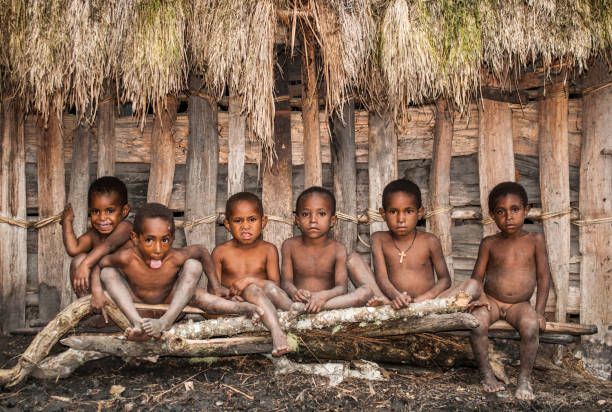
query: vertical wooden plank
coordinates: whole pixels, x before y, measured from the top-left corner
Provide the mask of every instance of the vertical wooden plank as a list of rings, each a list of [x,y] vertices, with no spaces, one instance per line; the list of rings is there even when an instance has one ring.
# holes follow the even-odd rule
[[[315,42],[311,27],[304,26],[304,40],[302,60],[302,82],[303,86],[302,101],[303,134],[304,156],[304,165],[305,173],[304,188],[322,185],[322,168],[320,138],[319,109],[317,87],[317,79],[315,63]]]
[[[452,155],[453,113],[445,99],[441,99],[436,102],[436,117],[435,121],[432,160],[432,165],[429,178],[429,186],[430,212],[435,212],[428,220],[429,230],[439,238],[451,278],[454,281],[454,271],[452,257],[451,219],[450,200],[450,170]]]
[[[583,137],[581,153],[579,201],[581,220],[604,218],[612,216],[612,156],[604,154],[612,148],[612,87],[605,87],[585,95],[583,102]],[[612,223],[601,223],[599,224],[587,224],[580,227],[579,240],[582,257],[580,276],[581,302],[580,307],[580,322],[586,324],[596,324],[599,332],[594,338],[601,343],[610,332],[609,328],[612,323],[612,265]]]
[[[549,89],[546,98],[540,102],[538,122],[539,126],[539,143],[540,185],[542,208],[543,213],[551,213],[569,210],[570,204],[569,175],[568,122],[568,95],[563,83],[554,83]],[[555,317],[558,322],[566,322],[569,287],[570,233],[570,213],[543,220],[543,225],[550,269],[556,295],[556,306]]]
[[[480,197],[483,221],[490,217],[488,209],[488,195],[492,188],[499,183],[506,181],[515,181],[515,167],[512,134],[512,115],[509,103],[496,101],[488,99],[482,99],[482,103],[479,107],[479,150],[478,154]],[[490,223],[483,226],[483,236],[488,236],[498,231],[494,223]]]
[[[337,203],[337,211],[357,218],[357,186],[356,153],[354,121],[354,101],[351,99],[342,106],[342,118],[334,111],[329,119],[331,136],[330,143],[334,191]],[[353,251],[356,245],[358,230],[357,224],[338,219],[335,232],[336,239],[345,245],[349,254]]]
[[[158,103],[151,136],[151,160],[150,179],[148,184],[147,201],[161,203],[168,206],[171,197],[175,167],[175,152],[172,128],[177,115],[178,101],[172,96],[167,96],[164,100]]]
[[[115,176],[116,149],[115,118],[116,116],[116,103],[113,91],[113,86],[108,84],[102,100],[99,105],[97,119],[97,177],[108,176]]]
[[[242,99],[232,87],[230,90],[228,114],[229,115],[228,128],[228,198],[234,194],[244,190],[244,176],[245,154],[246,116],[241,113]]]
[[[72,206],[75,215],[73,223],[74,231],[77,237],[86,232],[88,212],[87,196],[89,184],[89,158],[90,144],[92,136],[92,131],[89,126],[82,124],[75,128],[73,135],[73,144],[68,201]],[[69,273],[71,258],[65,254],[64,261],[64,279],[67,283],[63,286],[61,298],[61,307],[63,308],[69,304],[76,298],[71,285]]]
[[[2,102],[2,109],[0,113],[0,131],[1,135],[0,156],[1,160],[0,179],[0,215],[22,220],[26,220],[25,150],[24,127],[24,111],[22,106],[16,99],[7,99]],[[5,334],[11,331],[25,326],[25,295],[27,272],[27,229],[6,224],[0,224],[0,311],[3,315],[0,324],[0,333]]]
[[[382,195],[384,187],[392,181],[398,178],[397,155],[397,140],[394,123],[390,112],[369,112],[369,135],[368,158],[369,192],[369,209],[376,212],[382,205]],[[371,234],[377,231],[386,230],[386,226],[384,222],[373,222],[369,225]]]
[[[218,154],[219,152],[217,126],[217,108],[216,103],[192,93],[189,99],[189,138],[186,165],[185,216],[187,222],[210,215],[215,214]],[[215,245],[215,223],[204,223],[195,226],[191,229],[186,228],[185,234],[188,245],[199,244],[203,245],[211,252]],[[199,79],[192,77],[190,81],[191,90],[199,90]]]
[[[274,134],[274,146],[277,156],[271,169],[264,166],[262,188],[262,200],[265,214],[269,216],[275,216],[289,221],[293,220],[292,212],[293,208],[292,189],[292,149],[291,138],[290,107],[288,99],[282,99],[275,103]],[[264,232],[264,239],[274,244],[280,250],[283,241],[293,235],[292,226],[286,223],[269,219],[267,226]],[[282,54],[278,60],[282,65],[281,72],[275,65],[275,87],[277,96],[288,96],[288,89],[287,80],[281,75],[286,72],[288,56]]]
[[[56,109],[52,107],[46,127],[40,116],[37,123],[40,131],[37,150],[39,214],[41,218],[56,215],[62,211],[65,203],[65,174],[63,152],[63,136],[61,120],[56,113]],[[60,223],[54,223],[38,229],[38,270],[39,292],[39,316],[41,321],[49,321],[58,313],[61,303],[62,289],[67,283],[63,270],[64,250]]]

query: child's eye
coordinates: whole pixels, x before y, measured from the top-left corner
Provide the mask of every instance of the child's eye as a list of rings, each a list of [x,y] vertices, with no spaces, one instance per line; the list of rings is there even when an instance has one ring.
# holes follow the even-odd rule
[[[169,239],[167,238],[163,238],[162,241],[163,244],[167,244],[169,241]]]
[[[153,242],[153,239],[151,238],[147,238],[146,237],[145,242],[149,243]]]
[[[499,209],[494,212],[498,215],[501,215],[505,212],[501,209]]]
[[[319,211],[319,216],[323,217],[326,216],[326,212],[322,211],[320,213]]]
[[[115,210],[111,208],[110,208],[106,210],[107,214],[113,214]]]
[[[398,213],[397,209],[390,209],[389,212],[391,214],[396,214]]]
[[[407,209],[406,212],[407,214],[411,214],[415,212],[411,209]]]
[[[510,210],[514,213],[518,213],[520,209],[518,207],[514,207]]]
[[[99,214],[99,210],[97,209],[92,209],[90,213],[93,215],[95,215]]]
[[[303,217],[307,217],[311,214],[308,212],[303,212],[301,214]]]

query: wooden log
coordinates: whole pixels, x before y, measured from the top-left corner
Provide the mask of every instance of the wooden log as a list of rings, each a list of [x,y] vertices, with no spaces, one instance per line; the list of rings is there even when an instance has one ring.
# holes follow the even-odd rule
[[[1,102],[0,126],[0,216],[26,220],[26,183],[25,160],[24,117],[24,108],[17,99],[6,99]],[[25,327],[25,297],[27,273],[27,231],[23,228],[0,222],[0,311],[3,315],[0,324],[0,334],[7,334],[11,330]]]
[[[357,180],[355,134],[355,117],[354,102],[352,98],[343,105],[341,113],[333,111],[328,122],[331,134],[330,145],[332,163],[333,183],[334,192],[336,199],[337,211],[357,219]],[[335,231],[335,238],[346,246],[348,255],[354,251],[358,237],[358,227],[354,222],[338,219]]]
[[[568,95],[564,83],[554,83],[550,88],[546,98],[540,102],[539,119],[539,148],[541,201],[543,210],[549,213],[570,211],[570,196],[568,152]],[[544,219],[543,223],[548,259],[556,296],[555,319],[559,322],[566,322],[568,299],[570,247],[570,214],[564,214]]]
[[[578,338],[570,334],[566,334],[547,332],[541,332],[539,335],[539,344],[546,343],[558,345],[568,345],[576,342]],[[489,330],[488,335],[489,339],[521,340],[519,332],[515,330]],[[452,331],[450,332],[444,332],[444,335],[467,337],[471,336],[469,331]]]
[[[97,118],[97,177],[108,176],[115,176],[115,171],[116,155],[118,148],[116,142],[117,142],[115,126],[116,110],[116,102],[113,91],[114,85],[107,82],[102,99],[99,104]]]
[[[38,177],[39,217],[48,217],[58,214],[63,210],[65,203],[65,172],[63,158],[63,134],[61,120],[57,115],[55,108],[51,108],[47,126],[41,117],[38,122],[40,133],[38,152]],[[68,275],[63,272],[64,250],[61,227],[59,223],[54,223],[38,229],[38,271],[39,293],[39,316],[41,320],[47,321],[53,318],[59,311],[64,287],[69,282],[64,277]]]
[[[322,166],[320,136],[318,93],[317,92],[318,78],[316,69],[315,54],[315,39],[310,25],[303,25],[303,43],[302,64],[301,68],[302,74],[302,83],[303,87],[302,98],[303,137],[304,157],[304,167],[305,171],[304,184],[304,189],[314,186],[322,186]]]
[[[276,153],[276,159],[269,158],[272,154],[267,152],[263,174],[262,191],[262,200],[265,214],[283,219],[284,221],[269,219],[267,226],[263,233],[264,239],[272,243],[280,250],[282,242],[293,235],[292,227],[288,222],[293,222],[292,175],[291,155],[292,151],[290,113],[289,100],[281,99],[275,103],[274,133],[274,149]],[[284,57],[278,60],[284,62],[280,72],[275,66],[275,87],[277,96],[288,96],[287,80],[281,77],[288,65],[288,57]],[[273,165],[270,167],[266,166],[273,161]]]
[[[397,157],[397,139],[395,131],[395,126],[390,112],[369,112],[368,157],[369,197],[368,206],[370,210],[375,211],[382,207],[382,195],[384,187],[389,183],[398,178]],[[370,235],[377,231],[386,230],[386,226],[384,222],[372,222],[370,225]]]
[[[450,171],[452,152],[453,122],[453,113],[445,99],[439,99],[436,103],[436,117],[434,129],[434,138],[432,160],[432,166],[429,179],[429,190],[430,210],[433,214],[427,221],[429,225],[428,230],[437,236],[441,244],[451,278],[454,282],[454,273],[452,257],[451,219],[450,200]]]
[[[598,329],[596,325],[588,325],[559,322],[547,322],[544,333],[549,333],[566,334],[576,336],[597,334]],[[498,320],[489,327],[489,330],[515,330],[513,326],[506,321],[502,320]]]
[[[579,240],[582,259],[580,270],[580,284],[581,294],[580,317],[581,323],[595,324],[599,330],[596,340],[602,343],[612,321],[612,308],[610,304],[612,287],[612,261],[610,257],[612,249],[612,223],[589,224],[588,219],[612,217],[612,162],[609,157],[601,155],[601,150],[612,145],[612,87],[604,87],[584,95],[584,126],[580,172],[580,191],[579,195],[581,220],[588,220],[579,230]]]
[[[88,203],[87,205],[89,181],[89,155],[91,138],[92,132],[89,126],[83,124],[74,129],[72,144],[73,146],[68,201],[72,206],[75,215],[73,223],[74,231],[77,237],[87,232]],[[67,283],[62,287],[61,304],[62,309],[76,299],[70,280],[69,271],[72,258],[64,255],[64,267],[63,272],[68,274],[63,278]]]
[[[245,139],[246,133],[246,116],[242,114],[242,99],[233,88],[230,88],[229,104],[228,111],[229,118],[228,123],[228,190],[227,192],[228,198],[234,194],[239,192],[244,191],[244,181],[245,151],[246,143]]]
[[[185,213],[186,223],[215,213],[217,180],[218,148],[216,104],[208,99],[192,93],[189,99],[189,142],[187,155],[185,200]],[[203,223],[184,230],[188,245],[202,244],[211,252],[215,245],[215,225],[210,223]],[[200,80],[193,76],[190,80],[190,88],[199,90]],[[205,287],[207,278],[203,275],[200,286]]]
[[[147,193],[147,201],[161,203],[168,206],[171,197],[175,166],[175,159],[174,142],[172,128],[177,115],[178,102],[173,96],[167,96],[164,100],[157,103],[156,114],[154,118],[153,127],[151,135],[151,161],[150,178]]]
[[[90,361],[97,360],[107,357],[108,354],[92,351],[79,351],[71,348],[55,356],[47,357],[32,370],[31,375],[38,379],[42,379],[55,380],[59,378],[65,378],[69,376],[80,366]]]
[[[480,200],[482,210],[483,220],[490,217],[488,209],[488,194],[496,184],[506,181],[515,181],[515,169],[512,133],[512,112],[508,103],[494,101],[487,99],[482,99],[482,104],[479,108],[479,145],[478,152],[479,174]],[[484,224],[483,236],[488,236],[498,231],[494,223]]]

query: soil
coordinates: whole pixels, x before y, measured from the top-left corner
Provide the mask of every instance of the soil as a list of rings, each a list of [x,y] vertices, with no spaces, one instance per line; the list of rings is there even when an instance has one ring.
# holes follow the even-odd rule
[[[155,363],[144,361],[127,363],[117,358],[108,358],[88,363],[75,371],[71,377],[54,381],[42,381],[31,378],[12,389],[0,389],[0,411],[40,410],[47,411],[72,410],[99,410],[106,409],[126,411],[203,410],[390,410],[536,410],[554,411],[587,410],[612,410],[612,383],[593,379],[573,366],[534,371],[533,381],[537,399],[530,402],[518,401],[512,396],[516,381],[501,396],[482,393],[476,369],[465,367],[443,370],[424,369],[401,365],[381,365],[388,372],[390,380],[382,382],[348,379],[334,387],[329,387],[327,378],[296,373],[277,376],[270,360],[260,354],[214,360],[210,364],[204,359],[161,358]],[[33,338],[19,336],[0,339],[0,368],[11,367]],[[507,367],[508,376],[516,377],[516,368]],[[58,352],[63,349],[59,345],[53,351]]]

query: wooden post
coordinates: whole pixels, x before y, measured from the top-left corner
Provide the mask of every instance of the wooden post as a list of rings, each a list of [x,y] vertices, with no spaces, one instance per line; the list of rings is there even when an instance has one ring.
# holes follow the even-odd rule
[[[369,136],[368,159],[369,191],[369,209],[376,212],[382,205],[382,195],[384,187],[392,181],[398,178],[397,155],[397,141],[394,123],[390,112],[386,111],[381,113],[375,112],[369,112]],[[372,222],[370,225],[370,233],[372,234],[377,231],[386,230],[386,226],[384,222]]]
[[[483,221],[490,217],[488,209],[488,195],[492,188],[499,183],[506,181],[515,181],[515,166],[512,133],[512,114],[509,104],[488,99],[482,99],[482,103],[479,107],[479,150],[478,154],[480,197]],[[483,236],[488,236],[498,231],[494,223],[483,225]]]
[[[452,155],[453,113],[445,99],[441,99],[436,102],[436,116],[434,130],[432,165],[429,180],[429,186],[430,212],[436,212],[428,220],[429,230],[439,238],[451,278],[454,281],[454,271],[452,257],[451,218],[450,201],[450,171]],[[440,210],[449,209],[446,211]]]
[[[287,223],[293,221],[292,176],[292,148],[291,139],[290,106],[288,99],[281,99],[275,103],[274,134],[274,148],[277,156],[271,169],[264,165],[262,188],[262,199],[265,215],[274,216],[287,220],[287,222],[281,222],[269,219],[267,226],[264,231],[264,239],[272,243],[280,250],[283,241],[293,235],[293,227]],[[281,73],[275,66],[275,87],[277,96],[288,96],[288,89],[287,80],[283,78]],[[287,56],[282,56],[279,60],[287,67]],[[282,73],[287,73],[286,67],[282,67]]]
[[[177,99],[171,96],[167,96],[163,101],[158,102],[151,137],[151,157],[150,178],[148,186],[147,197],[147,202],[156,202],[168,205],[171,197],[175,167],[175,149],[172,128],[177,115],[177,108],[178,104]]]
[[[97,124],[97,177],[108,176],[115,176],[116,149],[115,119],[116,103],[113,92],[114,86],[108,83],[105,88],[105,92],[98,108]]]
[[[218,157],[219,149],[217,127],[217,114],[216,103],[192,93],[189,99],[189,139],[186,164],[185,213],[185,217],[187,222],[214,214],[216,210],[216,194]],[[188,245],[199,244],[203,245],[211,252],[215,245],[215,223],[202,223],[184,231]],[[199,90],[200,79],[193,76],[190,80],[190,89]]]
[[[329,119],[331,136],[330,143],[333,176],[334,192],[337,204],[337,211],[341,212],[350,216],[357,217],[357,186],[356,153],[354,122],[354,101],[350,100],[342,106],[342,119],[335,110]],[[335,231],[336,239],[345,245],[349,254],[354,250],[356,244],[358,232],[357,224],[339,219]]]
[[[1,103],[0,122],[0,154],[1,158],[0,171],[0,215],[16,219],[25,220],[26,216],[25,140],[24,135],[24,110],[21,104],[15,99],[6,99]],[[25,295],[27,272],[27,229],[0,222],[0,311],[3,315],[0,324],[0,333],[4,335],[11,331],[25,326]]]
[[[303,86],[302,101],[303,136],[305,177],[304,184],[304,189],[314,186],[322,186],[322,165],[320,139],[319,111],[317,87],[317,79],[315,63],[315,43],[312,31],[309,26],[304,26],[304,40],[302,64],[302,82]]]
[[[542,208],[544,213],[551,213],[568,210],[570,205],[568,140],[568,95],[563,83],[554,83],[550,88],[545,99],[540,101],[539,116],[539,143],[540,185]],[[543,220],[543,225],[550,269],[554,285],[556,297],[556,322],[565,322],[567,312],[569,283],[570,237],[570,213]]]
[[[230,88],[229,104],[228,113],[229,111],[228,132],[228,189],[227,193],[228,197],[244,190],[244,179],[245,149],[246,143],[245,139],[246,129],[246,116],[242,114],[241,105],[242,107],[242,99],[233,88]]]
[[[46,127],[42,118],[38,117],[38,125],[40,132],[37,155],[38,169],[38,192],[39,214],[40,218],[53,216],[61,212],[65,204],[65,179],[63,137],[61,118],[56,114],[56,110],[53,106],[50,111],[49,117]],[[67,274],[63,272],[63,262],[65,254],[62,238],[62,230],[59,223],[53,223],[38,229],[38,270],[39,292],[39,318],[43,321],[49,321],[57,314],[60,308],[63,289],[68,282],[65,278]]]
[[[579,204],[581,219],[584,220],[608,217],[612,216],[612,158],[601,153],[604,148],[612,148],[612,87],[607,86],[586,94],[583,99],[583,136],[581,152]],[[580,307],[580,322],[584,324],[595,324],[599,331],[596,337],[599,342],[603,342],[605,336],[610,333],[609,328],[612,323],[612,308],[610,304],[612,287],[612,261],[610,257],[612,250],[612,223],[589,224],[588,223],[580,228],[579,240],[582,257],[580,273],[581,302]]]
[[[73,144],[68,201],[72,206],[75,216],[73,224],[74,231],[77,237],[81,235],[87,231],[87,225],[88,209],[87,196],[89,184],[89,154],[92,130],[89,126],[82,124],[75,128],[73,135]],[[64,261],[64,279],[67,283],[63,286],[61,298],[61,308],[65,307],[77,298],[73,291],[69,274],[71,258],[65,254]]]

